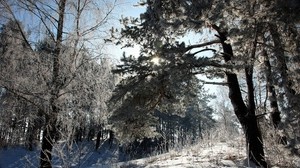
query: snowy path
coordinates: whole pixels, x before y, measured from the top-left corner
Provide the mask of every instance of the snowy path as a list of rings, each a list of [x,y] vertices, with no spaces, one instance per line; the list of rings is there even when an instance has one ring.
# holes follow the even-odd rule
[[[242,167],[243,161],[246,157],[245,154],[245,150],[243,146],[231,146],[225,143],[216,143],[216,144],[204,147],[198,145],[193,147],[189,149],[184,149],[181,151],[172,151],[168,153],[148,158],[140,159],[132,161],[128,163],[121,163],[118,167],[135,167],[156,168],[170,168],[168,167],[177,168],[196,168],[203,167],[207,168],[220,167]]]

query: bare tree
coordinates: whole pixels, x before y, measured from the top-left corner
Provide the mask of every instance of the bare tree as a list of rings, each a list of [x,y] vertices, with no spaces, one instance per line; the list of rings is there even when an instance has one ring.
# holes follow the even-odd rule
[[[100,65],[109,65],[107,61],[100,63],[98,59],[102,52],[102,45],[98,45],[100,40],[106,34],[101,32],[101,28],[105,27],[110,19],[111,13],[117,4],[117,1],[101,1],[85,0],[69,1],[65,0],[55,1],[29,1],[25,0],[17,1],[10,1],[0,0],[1,7],[5,13],[1,19],[6,20],[12,20],[19,35],[12,39],[17,39],[22,43],[11,45],[8,51],[3,52],[2,57],[8,62],[2,63],[6,66],[1,69],[0,86],[13,95],[18,97],[36,107],[43,117],[44,121],[40,167],[51,167],[52,152],[53,146],[64,126],[73,123],[63,123],[61,118],[69,115],[76,116],[75,109],[80,109],[79,112],[87,112],[94,111],[99,112],[106,111],[106,107],[105,102],[113,85],[113,80],[108,66],[101,67]],[[21,14],[33,18],[34,22],[39,23],[28,26],[36,38],[30,37],[22,26],[21,21],[26,23],[27,19],[22,20]],[[41,52],[36,51],[39,39],[48,37],[48,42]],[[22,49],[16,49],[15,46],[23,46]],[[96,114],[99,120],[101,114]],[[103,99],[100,98],[105,95]]]
[[[233,111],[230,101],[228,98],[227,94],[228,90],[225,88],[219,88],[217,91],[218,98],[216,101],[215,105],[216,115],[218,119],[216,120],[219,122],[220,126],[220,130],[222,131],[222,135],[224,135],[224,131],[226,131],[226,136],[223,137],[226,138],[235,137],[237,133],[238,134],[240,125],[236,117],[232,111]]]

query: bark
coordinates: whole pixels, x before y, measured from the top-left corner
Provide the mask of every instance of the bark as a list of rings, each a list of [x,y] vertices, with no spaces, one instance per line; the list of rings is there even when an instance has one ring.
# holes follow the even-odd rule
[[[28,123],[28,128],[26,136],[27,136],[26,145],[29,151],[33,151],[33,149],[35,145],[35,137],[37,133],[34,128],[34,123],[31,123],[33,122],[29,120]]]
[[[42,148],[40,156],[40,167],[43,168],[50,168],[52,167],[51,163],[52,157],[52,153],[53,145],[55,141],[55,138],[57,135],[58,134],[56,126],[56,118],[55,118],[51,116],[47,116],[46,119],[47,124],[43,132],[42,143]]]
[[[283,87],[288,102],[287,102],[289,106],[289,110],[293,110],[293,107],[297,105],[298,102],[293,101],[293,97],[294,98],[296,93],[294,89],[293,91],[292,84],[292,83],[289,79],[288,72],[288,68],[286,63],[287,61],[285,57],[285,52],[283,44],[281,39],[280,38],[280,34],[278,30],[278,26],[275,24],[270,23],[269,27],[271,36],[274,43],[274,56],[277,61],[277,65],[276,65],[279,71],[281,79],[278,83],[279,87]],[[289,115],[289,114],[290,113],[286,114]]]
[[[100,132],[99,130],[97,134],[96,143],[95,150],[97,150],[99,148],[102,135],[102,130],[100,130]]]
[[[46,126],[43,132],[42,143],[42,148],[40,156],[40,167],[43,168],[50,168],[53,166],[51,165],[52,153],[53,145],[58,134],[57,127],[57,119],[59,111],[59,109],[56,105],[56,101],[58,97],[59,92],[62,85],[59,73],[60,73],[60,62],[59,64],[62,42],[63,28],[64,20],[65,8],[66,4],[66,0],[60,0],[58,3],[58,21],[56,37],[56,42],[55,51],[53,55],[53,59],[52,82],[51,94],[50,103],[50,110],[51,111],[46,114]]]
[[[299,103],[299,99],[297,95],[295,90],[293,88],[293,82],[290,78],[289,73],[288,75],[289,70],[287,65],[287,61],[285,53],[284,43],[285,42],[281,40],[281,35],[279,30],[279,26],[274,23],[270,23],[269,25],[269,29],[274,45],[274,51],[273,49],[275,59],[277,60],[276,68],[277,68],[280,75],[280,80],[277,80],[279,87],[283,88],[284,90],[284,96],[286,99],[287,108],[286,111],[286,123],[294,128],[297,128],[299,124],[298,123],[298,113],[297,108]],[[297,149],[296,148],[296,143],[298,140],[299,131],[296,129],[292,129],[293,135],[291,135],[287,134],[290,140],[290,144],[289,146],[294,154],[298,155],[299,156],[300,155]]]
[[[266,51],[264,51],[263,55],[265,59],[264,62],[264,64],[266,68],[266,82],[268,95],[270,103],[271,113],[272,123],[275,129],[278,129],[279,125],[281,121],[281,119],[280,112],[278,107],[277,96],[275,90],[275,88],[273,84],[271,70],[271,65],[268,57]]]
[[[237,76],[235,73],[230,72],[226,72],[226,74],[229,90],[229,97],[233,106],[235,114],[242,126],[246,136],[246,140],[248,149],[248,156],[250,160],[257,165],[264,167],[267,167],[267,164],[264,158],[264,149],[263,145],[262,136],[257,122],[257,118],[255,115],[255,107],[253,90],[253,84],[252,80],[251,69],[246,69],[246,73],[248,88],[249,107],[247,107],[243,100]],[[231,45],[225,42],[227,39],[227,33],[216,26],[214,24],[213,27],[218,33],[217,37],[220,39],[222,46],[224,52],[223,57],[226,62],[231,60],[233,56],[233,51]]]

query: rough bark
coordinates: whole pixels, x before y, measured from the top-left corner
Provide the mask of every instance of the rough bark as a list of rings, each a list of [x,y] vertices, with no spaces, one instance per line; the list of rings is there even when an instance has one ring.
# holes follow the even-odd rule
[[[281,40],[280,36],[280,32],[278,31],[278,27],[276,24],[270,23],[269,28],[270,32],[274,45],[274,51],[273,49],[275,59],[277,60],[277,68],[279,71],[281,79],[278,83],[279,87],[283,87],[284,91],[285,91],[285,95],[287,99],[289,107],[288,106],[289,110],[293,110],[293,108],[292,107],[297,105],[298,102],[296,102],[292,100],[295,96],[295,89],[294,91],[292,87],[292,83],[289,79],[288,72],[287,61],[285,57],[285,51],[282,40]]]
[[[233,106],[235,114],[242,126],[246,136],[246,140],[248,149],[248,154],[250,161],[254,162],[255,164],[263,167],[267,167],[267,164],[264,158],[264,149],[263,145],[262,136],[257,122],[257,118],[255,115],[255,107],[254,100],[249,100],[249,107],[247,107],[243,100],[237,76],[235,73],[230,72],[226,72],[226,74],[229,90],[229,97]],[[233,55],[233,51],[231,45],[225,42],[227,39],[227,32],[223,31],[217,26],[213,25],[212,27],[218,32],[217,36],[221,42],[224,54],[223,55],[224,60],[227,62],[231,60]],[[251,76],[251,71],[246,72],[247,81],[248,87],[248,92],[249,99],[254,99],[253,91],[253,84]]]
[[[286,124],[291,126],[293,128],[297,128],[299,124],[298,123],[298,113],[297,109],[299,102],[299,98],[296,93],[296,92],[293,88],[293,82],[290,78],[289,74],[289,68],[287,65],[288,60],[287,60],[284,46],[284,42],[281,38],[281,34],[279,27],[276,23],[269,23],[269,29],[274,45],[273,54],[274,52],[274,57],[277,61],[276,67],[280,76],[280,80],[279,81],[278,79],[276,84],[280,87],[284,89],[284,96],[286,99],[287,109],[285,110],[286,112]],[[298,139],[298,135],[300,134],[298,129],[290,129],[292,130],[292,134],[287,134],[290,142],[289,147],[290,147],[292,152],[297,155],[299,156],[300,155],[296,147],[296,146]]]
[[[278,106],[277,97],[274,85],[273,84],[271,73],[271,65],[267,54],[265,50],[263,53],[264,60],[264,64],[266,69],[265,74],[266,72],[266,82],[268,95],[270,103],[271,113],[272,123],[275,129],[278,129],[279,123],[280,125],[281,119],[280,112]]]

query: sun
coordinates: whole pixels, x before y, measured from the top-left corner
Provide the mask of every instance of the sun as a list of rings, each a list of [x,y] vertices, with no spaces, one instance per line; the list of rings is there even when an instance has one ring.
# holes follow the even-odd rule
[[[160,63],[160,58],[159,57],[155,57],[151,59],[151,62],[155,63],[153,64],[155,65],[159,65]]]

